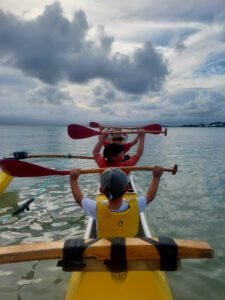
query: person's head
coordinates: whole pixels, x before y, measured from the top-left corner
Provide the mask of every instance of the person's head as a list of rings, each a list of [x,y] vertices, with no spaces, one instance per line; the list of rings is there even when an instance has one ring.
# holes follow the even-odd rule
[[[128,181],[129,183],[128,177],[122,170],[118,169],[108,168],[101,174],[100,179],[100,184],[102,192],[104,193],[109,200],[112,200],[121,197],[126,191],[128,187]]]
[[[110,135],[111,142],[114,143],[122,144],[125,143],[128,137],[127,134],[123,133],[123,131],[119,128],[112,128],[111,131],[112,131]],[[113,133],[113,132],[117,132],[118,133]]]
[[[123,144],[125,140],[125,137],[123,135],[119,134],[111,134],[111,139],[112,143],[114,143]]]
[[[103,152],[103,156],[108,160],[106,161],[113,162],[120,162],[124,160],[124,145],[115,143],[111,143],[106,146]]]

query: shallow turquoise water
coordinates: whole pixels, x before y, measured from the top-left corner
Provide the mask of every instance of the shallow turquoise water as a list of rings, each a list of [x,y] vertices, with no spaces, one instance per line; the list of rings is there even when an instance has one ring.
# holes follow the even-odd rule
[[[211,260],[191,261],[184,261],[179,271],[167,273],[168,278],[175,300],[210,299],[225,299],[225,247],[224,243],[225,225],[225,128],[169,128],[167,137],[161,136],[147,136],[144,154],[138,165],[152,165],[157,164],[167,167],[172,167],[176,162],[180,168],[176,176],[165,173],[162,178],[158,196],[145,212],[153,235],[164,235],[176,238],[198,239],[207,241],[215,248],[215,258]],[[5,193],[0,196],[0,245],[4,245],[63,239],[82,236],[85,228],[86,220],[80,208],[76,206],[71,194],[67,176],[48,178],[15,178]],[[36,262],[2,265],[0,269],[0,299],[59,299],[63,299],[70,274],[62,272],[56,265],[56,261]],[[67,135],[66,127],[52,127],[0,126],[0,157],[6,157],[15,151],[26,151],[32,154],[60,154],[91,155],[91,151],[96,141],[96,137],[85,140],[71,140]],[[69,169],[76,166],[83,168],[89,168],[96,167],[95,162],[90,160],[66,159],[33,159],[28,161],[54,168]],[[80,178],[83,193],[94,196],[98,182],[98,175],[87,175]],[[38,194],[45,185],[45,191],[39,195],[31,206],[31,210],[15,217],[10,217],[10,212],[23,202]],[[141,172],[135,172],[133,176],[140,194],[145,192],[146,186],[151,178],[151,173]]]

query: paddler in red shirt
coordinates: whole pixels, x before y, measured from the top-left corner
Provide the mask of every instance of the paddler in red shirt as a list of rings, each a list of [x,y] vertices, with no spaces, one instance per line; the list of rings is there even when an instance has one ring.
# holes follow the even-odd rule
[[[114,128],[113,131],[121,131],[121,133],[117,133],[117,134],[110,133],[111,136],[110,141],[108,139],[103,141],[103,146],[105,147],[111,143],[123,144],[124,146],[124,150],[125,154],[130,150],[130,148],[136,144],[137,144],[138,140],[139,140],[139,136],[137,134],[136,138],[129,142],[125,142],[127,138],[127,134],[123,134],[122,130],[120,129]],[[124,159],[124,160],[128,160],[130,157],[129,155],[125,155]],[[101,133],[104,128],[102,127],[101,127],[100,129]]]
[[[140,129],[138,135],[138,143],[136,153],[129,158],[128,160],[124,160],[125,158],[125,152],[124,145],[115,143],[108,144],[105,148],[103,152],[103,157],[100,153],[102,147],[104,142],[108,137],[110,133],[109,131],[104,131],[102,135],[99,135],[99,139],[93,150],[93,156],[96,162],[100,168],[114,167],[127,166],[134,166],[138,161],[142,155],[144,149],[145,131],[142,129]]]

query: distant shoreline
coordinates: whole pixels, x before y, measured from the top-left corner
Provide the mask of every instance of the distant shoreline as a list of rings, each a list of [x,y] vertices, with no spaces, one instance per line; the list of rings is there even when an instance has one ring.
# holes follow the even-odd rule
[[[203,123],[199,124],[190,124],[182,125],[174,126],[166,125],[162,127],[180,127],[197,128],[224,128],[225,126],[225,122],[223,122],[217,121],[219,122],[215,122],[207,124]]]

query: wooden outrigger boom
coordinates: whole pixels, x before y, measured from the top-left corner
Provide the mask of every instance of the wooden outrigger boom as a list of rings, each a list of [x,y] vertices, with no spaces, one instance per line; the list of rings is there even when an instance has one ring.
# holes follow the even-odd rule
[[[55,242],[37,243],[14,245],[0,247],[0,264],[12,263],[26,261],[37,260],[56,259],[63,258],[63,251],[65,242],[61,241],[53,241]],[[141,270],[145,269],[156,270],[160,270],[160,255],[155,245],[139,238],[126,238],[125,240],[126,254],[129,270]],[[84,250],[83,256],[86,266],[83,270],[87,271],[96,270],[94,271],[106,270],[106,266],[104,265],[104,261],[111,258],[111,247],[112,241],[105,239],[98,239]],[[201,241],[185,240],[175,239],[174,241],[177,246],[177,260],[184,259],[205,258],[209,258],[213,257],[213,250],[208,243]],[[83,240],[84,244],[93,240]],[[158,241],[158,238],[154,238],[153,241]]]

